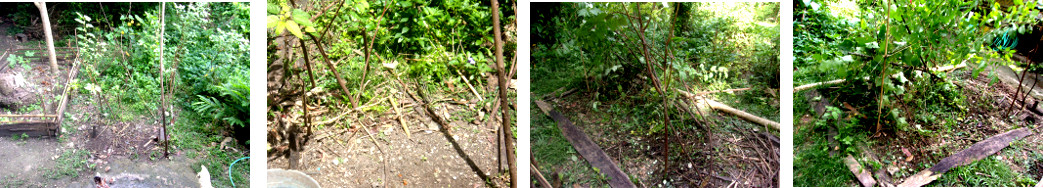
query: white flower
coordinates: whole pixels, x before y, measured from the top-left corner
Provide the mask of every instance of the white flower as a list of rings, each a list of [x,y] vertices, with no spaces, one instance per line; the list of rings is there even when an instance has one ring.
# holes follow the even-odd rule
[[[382,63],[385,68],[392,69],[396,69],[396,68],[398,64],[397,60],[395,60],[388,63]]]
[[[100,92],[101,88],[98,86],[91,83],[87,83],[85,87],[84,88],[89,91],[93,94],[96,94]]]

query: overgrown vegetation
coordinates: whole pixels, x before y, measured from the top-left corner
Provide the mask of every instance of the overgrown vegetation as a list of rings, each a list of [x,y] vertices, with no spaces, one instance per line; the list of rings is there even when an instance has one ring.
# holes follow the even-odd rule
[[[906,177],[971,144],[959,142],[938,146],[924,144],[969,136],[991,136],[995,134],[963,130],[969,126],[987,125],[993,129],[1015,127],[1032,124],[1006,117],[1008,113],[994,113],[1000,108],[991,96],[971,96],[986,93],[1011,91],[997,85],[996,67],[1022,64],[1013,56],[1028,55],[1016,50],[1012,37],[1038,32],[1038,11],[1034,2],[1012,1],[888,1],[806,0],[794,3],[794,84],[812,86],[795,92],[795,180],[795,186],[852,186],[858,183],[840,160],[849,154],[861,159],[879,156],[882,161],[866,160],[862,163],[871,169],[902,167],[902,171],[889,173],[898,184]],[[1010,180],[1009,176],[986,176],[990,180],[967,184],[944,181],[932,185],[955,186],[1009,186],[1013,184],[984,183]],[[1007,169],[971,165],[949,174],[964,174],[979,170],[998,170],[1011,172]],[[953,180],[955,175],[946,174],[942,179]],[[978,77],[989,77],[985,83],[979,83]],[[839,83],[825,83],[835,79],[845,79]],[[911,158],[903,162],[888,158]],[[964,66],[966,70],[951,70]],[[819,177],[831,177],[822,182]],[[995,130],[1003,133],[1011,129]]]
[[[289,160],[289,168],[297,168],[297,152],[311,152],[304,149],[316,135],[327,140],[330,132],[357,131],[377,126],[373,121],[393,121],[397,130],[423,128],[430,124],[442,126],[452,133],[467,132],[477,135],[489,134],[487,128],[508,129],[508,143],[516,136],[513,121],[502,116],[513,117],[514,88],[510,85],[515,73],[515,1],[465,0],[447,1],[397,0],[367,1],[336,1],[276,0],[267,3],[268,63],[268,101],[269,161],[280,161],[283,156]],[[503,67],[497,65],[496,38],[500,35]],[[384,141],[399,136],[379,131],[372,135]],[[337,182],[343,178],[316,177],[321,183]],[[444,116],[446,125],[429,121],[435,116]],[[512,183],[495,179],[485,179],[487,184]],[[489,177],[507,176],[507,172],[494,172]],[[411,139],[421,139],[414,133],[404,133]],[[494,25],[494,19],[500,19],[499,27]],[[499,17],[493,15],[494,10],[499,11]],[[506,125],[490,127],[485,124]],[[436,109],[430,114],[426,108]],[[451,122],[463,122],[459,124],[447,125]],[[339,184],[326,186],[352,186]],[[387,183],[382,179],[375,182]]]
[[[546,100],[569,119],[585,129],[587,134],[614,159],[635,184],[646,186],[681,186],[685,185],[726,186],[714,180],[686,179],[681,177],[701,177],[735,167],[732,162],[738,162],[725,154],[708,156],[699,153],[717,150],[707,138],[715,134],[743,134],[763,131],[775,136],[776,131],[769,129],[751,130],[755,125],[734,117],[704,114],[683,108],[681,104],[695,104],[701,98],[717,100],[772,120],[778,120],[779,48],[778,3],[542,3],[533,5],[532,45],[532,100]],[[553,181],[553,186],[607,184],[599,169],[590,167],[564,138],[557,124],[532,105],[532,153],[542,173]],[[774,186],[778,183],[769,175],[754,181],[755,186]],[[772,150],[769,146],[757,151],[769,159],[760,162],[771,163]],[[678,90],[699,94],[696,98],[690,98]],[[749,90],[730,92],[713,91],[742,88]]]
[[[47,177],[56,180],[78,179],[83,172],[93,174],[102,160],[115,160],[114,152],[132,160],[169,161],[196,168],[203,164],[210,169],[215,187],[229,187],[228,164],[248,154],[249,94],[249,3],[47,3],[57,47],[76,47],[80,58],[74,60],[70,58],[61,64],[67,68],[79,65],[78,76],[68,82],[72,110],[60,115],[66,118],[60,127],[64,131],[58,139],[65,151],[55,159],[56,166]],[[9,21],[5,27],[9,35],[26,35],[29,41],[19,41],[22,46],[31,46],[41,40],[40,13],[32,3],[2,3],[0,7],[8,12],[0,22]],[[34,59],[48,54],[26,52],[24,56],[7,56],[11,68],[20,67],[27,72],[35,65]],[[238,186],[249,186],[248,163],[240,162],[230,174]],[[24,113],[50,110],[51,102],[37,102],[18,110]],[[170,155],[185,155],[189,158],[166,156],[164,144],[170,148]],[[117,149],[100,151],[96,145]],[[170,140],[164,143],[159,135],[168,136]],[[60,76],[64,85],[64,78],[69,72],[63,71]],[[112,140],[110,145],[95,140]],[[44,99],[57,101],[60,97]]]

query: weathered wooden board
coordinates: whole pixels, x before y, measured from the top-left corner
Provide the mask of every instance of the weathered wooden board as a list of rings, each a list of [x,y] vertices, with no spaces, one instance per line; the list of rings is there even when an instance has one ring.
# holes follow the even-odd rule
[[[853,156],[849,155],[843,160],[844,163],[855,176],[864,187],[873,187],[877,183],[874,178],[873,178],[869,169],[867,169],[857,162],[857,160]]]
[[[537,106],[545,113],[549,115],[556,121],[564,136],[581,155],[586,160],[593,166],[600,169],[601,173],[610,178],[609,183],[611,187],[637,187],[630,180],[626,174],[621,170],[609,156],[607,156],[601,148],[590,140],[589,137],[578,128],[574,126],[572,122],[555,110],[547,103],[536,99]]]
[[[899,187],[919,187],[927,184],[935,180],[952,168],[959,166],[966,165],[989,156],[1008,146],[1012,141],[1033,134],[1028,128],[1020,128],[994,136],[974,144],[974,145],[951,156],[945,158],[935,165],[916,174],[906,179]]]
[[[31,137],[50,136],[54,136],[57,130],[57,124],[50,120],[45,121],[27,122],[22,122],[12,123],[0,125],[0,136],[7,136],[22,135],[24,134]]]

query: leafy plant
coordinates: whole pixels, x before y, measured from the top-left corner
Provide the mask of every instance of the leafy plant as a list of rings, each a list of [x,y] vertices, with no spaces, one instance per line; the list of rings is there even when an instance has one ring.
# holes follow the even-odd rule
[[[224,85],[218,87],[221,93],[222,99],[209,96],[197,95],[198,101],[192,103],[192,107],[197,113],[202,114],[214,121],[222,121],[230,125],[242,127],[248,126],[249,122],[248,116],[249,112],[249,89],[248,82],[240,79],[235,82],[229,82]]]
[[[275,27],[275,35],[281,35],[284,31],[288,31],[295,36],[303,40],[304,38],[302,31],[311,33],[312,32],[316,32],[315,25],[311,20],[310,22],[311,17],[308,13],[300,9],[292,8],[285,2],[284,2],[279,5],[269,3],[267,6],[268,17],[267,18],[267,27],[270,29]]]

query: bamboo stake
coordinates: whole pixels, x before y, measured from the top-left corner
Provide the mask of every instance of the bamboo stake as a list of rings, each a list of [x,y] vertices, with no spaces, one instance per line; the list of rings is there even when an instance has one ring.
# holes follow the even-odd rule
[[[161,3],[161,12],[160,16],[161,20],[159,31],[160,30],[159,50],[160,56],[160,79],[161,91],[165,91],[164,87],[170,87],[165,85],[163,80],[166,70],[164,65],[165,23],[165,3]],[[160,104],[161,104],[159,112],[161,117],[162,133],[160,140],[163,141],[164,149],[164,159],[169,155],[169,146],[167,134],[168,134],[167,128],[166,113],[166,99],[161,92],[160,100]]]

